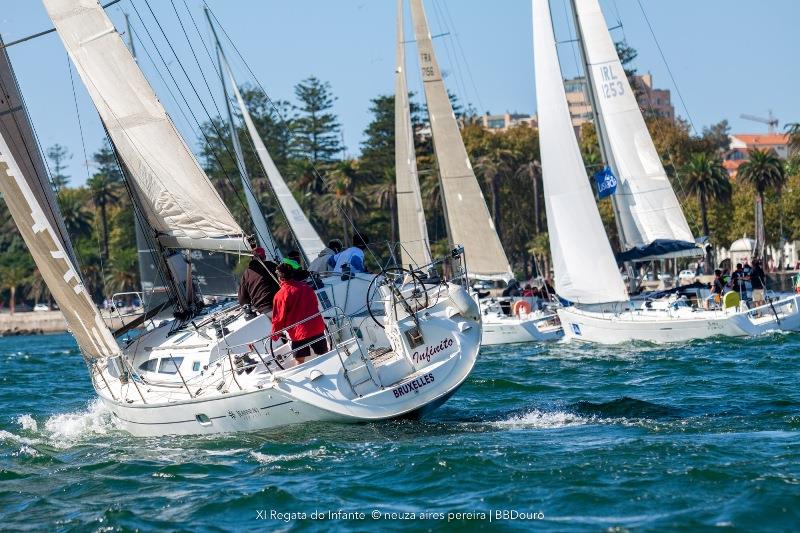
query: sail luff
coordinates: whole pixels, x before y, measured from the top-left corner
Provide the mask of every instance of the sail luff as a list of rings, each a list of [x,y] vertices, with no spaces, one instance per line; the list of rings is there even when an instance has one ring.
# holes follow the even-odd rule
[[[562,78],[550,13],[549,0],[533,0],[534,60],[541,160],[549,240],[555,273],[556,292],[562,297],[575,303],[588,304],[628,301],[628,297],[618,269],[595,202],[572,125]]]
[[[228,118],[229,131],[236,161],[237,167],[244,192],[249,213],[256,231],[256,236],[260,246],[268,252],[271,257],[281,259],[281,254],[253,192],[252,183],[247,170],[241,145],[235,125],[232,107],[228,96],[223,65],[228,66],[218,41],[217,49],[220,79],[222,86],[226,110]],[[232,81],[233,90],[238,92],[234,81]]]
[[[282,176],[267,149],[256,127],[234,78],[231,68],[223,54],[223,64],[228,74],[232,89],[253,145],[269,181],[274,194],[282,209],[297,241],[307,259],[314,260],[325,247],[317,232],[295,198]]]
[[[173,246],[177,241],[188,247],[235,252],[247,250],[244,234],[174,125],[101,6],[93,0],[43,0],[45,7],[105,126],[132,178],[131,188],[140,200],[145,217],[164,246]]]
[[[398,225],[401,248],[402,265],[426,265],[432,260],[429,248],[429,240],[418,176],[414,143],[414,135],[411,119],[406,73],[405,56],[403,0],[397,0],[397,41],[395,95],[395,160]]]
[[[463,245],[468,259],[469,277],[481,279],[511,279],[513,275],[464,145],[435,54],[427,21],[421,0],[411,0],[411,10],[417,45],[421,72],[436,156],[440,174],[440,179],[451,243]]]
[[[574,0],[574,7],[587,65],[587,83],[591,83],[597,99],[595,113],[596,121],[602,125],[607,153],[618,181],[615,199],[621,229],[622,249],[645,248],[657,240],[678,242],[689,248],[693,246],[694,238],[650,136],[639,106],[616,51],[597,0]]]

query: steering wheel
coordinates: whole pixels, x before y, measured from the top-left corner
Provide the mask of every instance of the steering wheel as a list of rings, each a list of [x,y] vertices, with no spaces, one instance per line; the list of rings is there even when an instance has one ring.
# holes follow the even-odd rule
[[[429,303],[428,293],[419,277],[414,271],[401,267],[390,267],[381,270],[383,271],[371,281],[367,291],[367,307],[369,314],[372,319],[382,330],[386,328],[374,315],[370,303],[370,295],[374,285],[379,277],[388,278],[387,274],[394,273],[394,278],[390,283],[394,283],[398,278],[397,273],[401,274],[400,278],[405,277],[405,274],[410,274],[414,282],[414,290],[412,294],[417,292],[417,287],[421,288],[424,295],[424,308],[427,308]],[[414,296],[415,301],[418,298]]]

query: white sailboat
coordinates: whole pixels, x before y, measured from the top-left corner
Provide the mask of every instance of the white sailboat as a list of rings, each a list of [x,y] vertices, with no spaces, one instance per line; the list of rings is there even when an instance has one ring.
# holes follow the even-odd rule
[[[699,309],[678,298],[655,302],[632,302],[623,283],[599,216],[570,121],[553,31],[548,0],[533,0],[534,50],[542,164],[550,244],[556,275],[556,292],[574,305],[558,309],[566,338],[608,344],[631,341],[678,342],[718,335],[737,336],[753,335],[776,329],[794,330],[800,326],[797,297],[793,296],[750,309],[742,305],[716,310]],[[595,121],[605,159],[619,181],[614,207],[626,258],[648,260],[654,257],[672,257],[696,253],[691,233],[659,159],[608,32],[602,13],[596,0],[573,0],[573,7],[595,111]]]
[[[465,148],[436,57],[422,0],[411,0],[411,11],[422,79],[438,167],[448,233],[451,243],[463,246],[468,258],[468,278],[472,280],[512,280],[513,273],[501,243]],[[396,99],[397,186],[401,236],[408,235],[411,241],[427,243],[414,155],[405,74],[402,0],[398,0],[398,37]],[[506,314],[495,300],[487,299],[481,302],[483,316],[483,345],[555,340],[563,335],[554,311],[531,310],[514,315]],[[414,254],[408,254],[408,260],[413,258]]]
[[[187,248],[235,253],[248,248],[242,232],[174,126],[99,3],[82,0],[45,0],[44,4],[103,121],[120,159],[137,213],[144,220],[158,254],[158,268],[168,280],[171,301],[180,317],[152,326],[136,338],[114,337],[83,285],[43,165],[32,164],[31,154],[40,159],[17,86],[5,82],[14,77],[4,51],[0,63],[5,100],[0,103],[0,191],[43,277],[59,305],[87,363],[95,390],[124,428],[138,436],[249,431],[315,420],[354,422],[380,420],[421,413],[445,401],[469,375],[480,347],[480,310],[459,284],[439,283],[435,299],[426,299],[407,275],[381,285],[389,349],[369,350],[354,332],[341,309],[327,331],[330,351],[298,364],[289,345],[274,339],[284,332],[273,331],[266,315],[249,316],[235,303],[201,311],[185,270],[170,270],[171,250]]]

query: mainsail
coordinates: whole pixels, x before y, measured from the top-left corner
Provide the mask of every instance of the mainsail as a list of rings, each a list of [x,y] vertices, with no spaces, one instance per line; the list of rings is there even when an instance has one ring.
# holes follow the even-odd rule
[[[695,247],[693,236],[648,131],[638,104],[616,51],[597,0],[574,0],[573,4],[591,90],[594,94],[596,123],[599,135],[603,136],[606,160],[619,181],[613,199],[621,233],[622,252],[629,252],[622,258],[633,259],[656,256],[694,254],[700,249]]]
[[[399,235],[402,246],[401,250],[402,264],[424,265],[431,262],[428,235],[417,170],[414,136],[410,114],[410,107],[405,67],[405,52],[403,0],[397,0],[397,61],[395,85],[395,160],[397,204]]]
[[[325,247],[317,232],[301,208],[291,192],[270,155],[258,132],[241,94],[229,65],[223,55],[223,65],[227,71],[234,94],[249,134],[275,196],[285,214],[292,231],[307,259],[314,260]]]
[[[587,304],[627,301],[628,297],[618,269],[595,202],[572,125],[562,78],[550,13],[549,0],[533,0],[534,59],[541,159],[549,239],[555,272],[556,292],[562,297],[573,302]]]
[[[451,244],[463,245],[468,259],[469,277],[483,279],[511,279],[513,274],[466,151],[435,55],[426,17],[421,0],[411,0],[411,10],[420,62],[420,66],[438,165],[443,199]]]
[[[235,251],[247,249],[243,233],[177,130],[101,6],[95,0],[44,0],[44,4],[103,121],[119,154],[130,174],[130,184],[149,224],[163,247]]]
[[[0,48],[0,191],[43,279],[61,310],[85,357],[98,358],[119,354],[119,348],[82,282],[67,234],[40,154],[5,50]]]

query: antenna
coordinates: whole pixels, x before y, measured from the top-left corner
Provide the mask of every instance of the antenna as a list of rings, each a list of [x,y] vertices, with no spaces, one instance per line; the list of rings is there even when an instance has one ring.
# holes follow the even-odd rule
[[[779,124],[779,120],[773,115],[772,110],[768,110],[768,118],[765,118],[748,114],[741,114],[740,118],[751,121],[763,123],[768,125],[768,134],[775,134]]]

